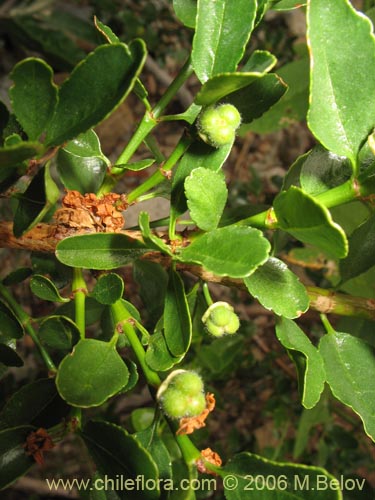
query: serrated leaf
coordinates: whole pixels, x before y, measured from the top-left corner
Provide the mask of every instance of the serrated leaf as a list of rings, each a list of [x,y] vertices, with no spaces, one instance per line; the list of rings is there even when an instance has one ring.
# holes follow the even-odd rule
[[[61,400],[57,392],[54,379],[50,378],[36,380],[23,386],[8,399],[0,413],[0,430],[26,424],[30,424],[41,425],[43,417],[47,411],[49,422],[43,422],[45,427],[49,423],[52,425],[59,422],[60,417],[52,423],[50,422],[52,413],[56,407],[61,406]]]
[[[7,343],[14,339],[19,339],[23,336],[24,330],[22,325],[11,309],[2,301],[0,299],[0,343]]]
[[[122,234],[112,233],[97,233],[95,234],[79,235],[66,238],[57,245],[56,254],[57,259],[68,266],[102,270],[110,270],[128,264],[147,251],[147,248],[139,241]]]
[[[59,315],[54,315],[46,318],[40,325],[38,332],[38,336],[42,344],[46,347],[55,350],[70,351],[73,345],[75,345],[80,339],[80,333],[78,328],[74,322],[70,318]]]
[[[339,481],[321,467],[309,466],[287,462],[276,462],[247,452],[243,452],[234,456],[225,466],[216,471],[223,478],[225,498],[229,500],[271,500],[343,500]],[[271,477],[272,485],[266,486]],[[263,479],[266,484],[262,487]],[[250,489],[252,484],[255,489]]]
[[[63,147],[65,148],[60,148],[57,157],[57,167],[60,178],[66,188],[70,190],[76,190],[83,194],[88,193],[96,193],[102,184],[107,170],[108,162],[101,151],[99,139],[93,130],[89,130]]]
[[[185,193],[187,200],[187,204],[190,211],[190,216],[200,229],[207,231],[217,228],[227,200],[228,192],[223,174],[200,167],[193,170],[189,176],[185,180]]]
[[[366,434],[375,442],[375,390],[373,382],[375,375],[375,356],[374,349],[367,343],[349,334],[340,332],[333,332],[324,336],[320,341],[319,350],[324,361],[327,381],[335,397],[344,404],[352,408],[354,412],[359,415],[363,423]]]
[[[372,95],[375,84],[375,39],[371,21],[362,14],[356,11],[348,0],[316,0],[308,2],[307,17],[308,30],[307,34],[311,57],[310,105],[308,115],[308,124],[313,133],[326,148],[339,155],[348,157],[355,166],[359,149],[374,126],[375,122],[375,102]],[[355,77],[349,78],[348,69]]]
[[[191,319],[183,282],[179,274],[171,269],[169,275],[169,279],[166,292],[164,307],[164,337],[169,350],[173,356],[178,357],[183,356],[187,351],[190,345],[192,333],[192,328]]]
[[[160,238],[156,235],[151,232],[149,217],[149,213],[142,211],[139,215],[139,226],[141,230],[143,239],[147,247],[167,254],[168,255],[172,255],[172,252],[169,246]]]
[[[35,274],[30,281],[30,287],[33,294],[42,299],[49,301],[62,303],[71,301],[69,300],[71,299],[62,297],[54,283],[48,278],[42,275]]]
[[[41,144],[36,142],[31,142],[25,141],[13,145],[5,146],[0,149],[0,167],[5,167],[10,166],[18,167],[21,162],[28,159],[39,155],[43,153],[45,147]]]
[[[216,74],[226,71],[234,71],[242,56],[254,25],[256,13],[256,2],[252,0],[223,0],[219,2],[209,2],[198,0],[195,36],[193,40],[192,63],[199,80],[203,83]]]
[[[14,68],[10,76],[15,83],[10,90],[10,95],[13,109],[19,122],[22,126],[30,140],[37,140],[46,129],[53,114],[57,101],[57,87],[53,82],[53,71],[51,67],[41,59],[33,58],[28,58],[18,63]]]
[[[274,209],[278,222],[278,226],[289,233],[297,239],[304,242],[318,247],[328,254],[336,258],[342,258],[346,256],[348,251],[348,244],[346,236],[342,228],[332,220],[330,213],[327,208],[320,204],[312,197],[295,186],[291,186],[287,191],[283,191],[274,199]]]
[[[100,472],[104,474],[109,478],[114,478],[122,477],[126,482],[126,479],[131,479],[135,482],[138,477],[142,477],[146,484],[155,484],[155,489],[147,488],[132,491],[131,497],[138,500],[151,500],[158,499],[160,494],[158,483],[159,476],[157,467],[151,455],[134,436],[128,434],[122,427],[103,421],[89,421],[82,430],[81,435],[90,453]],[[117,493],[121,498],[129,499],[129,492],[125,489],[122,491],[118,490]]]
[[[73,406],[84,407],[89,407],[98,406],[102,404],[110,397],[117,393],[127,384],[129,376],[129,372],[126,365],[118,353],[114,344],[93,339],[82,339],[76,345],[72,353],[67,355],[62,361],[59,366],[56,378],[56,385],[61,397]]]
[[[256,269],[254,273],[243,280],[249,292],[266,308],[272,310],[277,314],[289,318],[297,318],[309,308],[309,298],[305,288],[294,273],[288,269],[287,265],[277,258],[271,257],[266,263]]]
[[[300,328],[291,320],[284,318],[280,318],[276,324],[276,334],[280,342],[288,351],[296,365],[298,374],[299,388],[302,403],[305,408],[312,408],[317,404],[323,391],[326,378],[323,360],[317,348],[312,344],[310,340]]]
[[[71,75],[62,85],[59,91],[59,100],[47,132],[46,143],[49,146],[57,145],[75,137],[96,125],[109,115],[124,99],[131,90],[144,63],[145,57],[145,47],[143,41],[135,40],[131,46],[132,55],[124,44],[112,44],[99,46],[80,63],[76,66]]]
[[[149,451],[158,467],[159,477],[165,480],[172,478],[172,466],[170,454],[164,442],[158,434],[154,424],[146,429],[138,431],[135,435],[135,437],[142,446]]]
[[[58,200],[60,193],[50,174],[49,166],[45,166],[38,171],[24,193],[18,197],[18,204],[14,218],[13,231],[15,236],[19,237],[29,230],[42,220],[43,218]]]
[[[33,458],[26,454],[24,446],[27,437],[35,428],[27,425],[4,430],[0,432],[0,490],[3,489],[28,471],[35,462]]]
[[[375,215],[372,215],[367,221],[360,225],[356,229],[349,238],[349,251],[347,257],[340,262],[340,273],[342,281],[343,282],[360,275],[372,267],[375,263]]]
[[[220,276],[230,276],[234,278],[242,278],[250,275],[259,266],[267,260],[270,249],[270,244],[259,230],[250,227],[230,226],[216,229],[196,238],[189,246],[181,250],[179,257],[183,262],[194,262],[202,265],[208,270]]]
[[[108,273],[110,274],[105,274],[99,277],[92,292],[93,297],[100,303],[105,305],[109,305],[113,304],[122,298],[124,290],[124,283],[121,277],[117,274],[113,273]]]

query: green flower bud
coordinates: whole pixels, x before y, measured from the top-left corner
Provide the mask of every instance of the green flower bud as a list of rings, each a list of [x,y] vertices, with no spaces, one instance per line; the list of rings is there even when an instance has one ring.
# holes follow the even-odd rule
[[[216,302],[210,306],[204,314],[202,320],[206,327],[209,333],[217,337],[220,337],[226,334],[232,334],[236,333],[240,326],[240,321],[232,306],[226,302]]]
[[[194,372],[183,370],[176,370],[171,373],[161,385],[157,393],[157,399],[163,412],[172,419],[180,419],[183,417],[194,417],[200,415],[206,406],[205,395],[203,391],[203,382],[200,376]]]
[[[207,143],[215,147],[219,147],[234,141],[235,133],[241,122],[241,117],[236,107],[230,104],[223,104],[216,107],[212,106],[208,107],[202,111],[198,118],[198,132],[201,138]]]

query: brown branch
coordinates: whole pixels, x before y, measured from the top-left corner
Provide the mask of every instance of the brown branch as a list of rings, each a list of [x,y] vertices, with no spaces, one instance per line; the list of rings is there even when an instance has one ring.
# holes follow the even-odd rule
[[[306,286],[306,290],[310,299],[310,309],[323,313],[336,314],[346,316],[351,316],[375,320],[375,300],[361,297],[356,297],[316,287]],[[58,233],[56,230],[57,226],[42,223],[38,224],[28,232],[20,238],[16,238],[13,234],[11,222],[0,222],[0,248],[10,248],[49,253],[53,253],[62,236],[57,237]],[[177,267],[180,271],[187,272],[205,281],[246,290],[243,280],[218,276],[197,265],[184,263],[177,263]],[[166,267],[170,265],[170,257],[159,252],[152,251],[145,254],[142,258],[156,262]],[[124,230],[120,232],[136,240],[142,240],[142,234],[138,231],[128,230]]]

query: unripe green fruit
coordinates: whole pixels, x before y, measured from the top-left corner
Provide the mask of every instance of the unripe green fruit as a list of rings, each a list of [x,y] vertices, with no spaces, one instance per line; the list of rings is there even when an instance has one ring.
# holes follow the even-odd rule
[[[179,391],[172,388],[168,388],[163,395],[163,397],[161,400],[161,405],[163,410],[169,417],[174,418],[180,418],[186,415],[189,409],[188,407],[189,401],[187,396]]]
[[[186,416],[193,417],[201,414],[205,408],[206,406],[206,401],[205,396],[203,392],[200,392],[195,395],[188,398],[188,408]]]
[[[232,334],[236,333],[240,326],[240,321],[232,306],[225,302],[216,302],[209,307],[203,316],[202,320],[208,330],[213,336],[220,337],[226,334]]]
[[[202,111],[198,118],[198,132],[201,138],[207,143],[215,147],[219,147],[234,141],[235,133],[241,122],[241,116],[237,109],[232,104],[223,104],[216,107],[214,106],[210,106]]]
[[[203,391],[204,386],[203,382],[201,378],[197,373],[188,371],[184,371],[177,374],[170,382],[170,386],[178,390],[183,392],[188,395],[193,395]]]

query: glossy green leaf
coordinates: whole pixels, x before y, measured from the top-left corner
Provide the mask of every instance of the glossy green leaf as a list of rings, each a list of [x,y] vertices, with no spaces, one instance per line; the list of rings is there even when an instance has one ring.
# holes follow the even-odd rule
[[[363,14],[356,11],[348,0],[315,0],[308,3],[307,17],[308,29],[308,41],[311,54],[311,73],[310,106],[308,116],[309,127],[321,143],[329,150],[339,155],[348,157],[355,166],[360,148],[375,124],[375,102],[372,96],[375,85],[375,39],[371,22]],[[349,72],[356,77],[350,77]]]
[[[319,350],[324,360],[327,381],[335,397],[344,404],[352,408],[354,412],[358,414],[363,422],[364,428],[367,435],[375,442],[375,399],[374,394],[375,390],[373,382],[375,374],[375,353],[373,348],[365,342],[349,334],[340,332],[333,332],[324,336],[320,341]]]
[[[92,457],[100,472],[104,474],[109,478],[115,478],[120,477],[124,480],[131,479],[135,482],[138,477],[142,477],[146,484],[155,483],[155,489],[149,488],[144,488],[134,489],[131,494],[131,498],[135,500],[151,500],[158,499],[160,494],[158,483],[159,474],[157,466],[150,453],[135,437],[127,433],[122,427],[103,421],[89,421],[82,430],[81,435]],[[129,492],[125,489],[121,491],[119,489],[117,492],[120,498],[129,499]]]
[[[124,291],[124,283],[121,277],[118,274],[112,273],[101,275],[96,283],[92,293],[93,297],[100,303],[105,305],[109,305],[113,304],[122,298]]]
[[[256,269],[254,273],[248,277],[244,279],[245,284],[251,295],[258,299],[261,304],[266,308],[272,310],[277,314],[289,318],[297,318],[307,310],[309,306],[309,298],[305,288],[294,273],[288,268],[286,264],[277,258],[271,257],[266,263]]]
[[[13,367],[19,367],[23,366],[24,363],[22,359],[17,353],[14,349],[5,344],[0,344],[0,363],[6,365],[4,366]]]
[[[18,63],[14,68],[10,76],[15,83],[10,90],[10,95],[13,109],[19,122],[22,126],[30,140],[37,140],[46,129],[53,114],[57,101],[57,87],[53,82],[53,69],[41,59],[33,58],[28,58]]]
[[[155,163],[155,159],[143,159],[145,160],[140,160],[135,162],[124,164],[117,164],[114,166],[112,166],[111,172],[116,174],[119,173],[127,171],[125,170],[134,171],[140,171],[145,169],[151,166]]]
[[[340,272],[342,283],[365,272],[373,266],[375,265],[375,215],[372,215],[367,221],[360,225],[356,229],[349,238],[349,252],[347,257],[340,262]]]
[[[45,147],[41,144],[36,142],[22,142],[13,145],[5,146],[0,148],[0,167],[12,166],[16,167],[23,161],[34,157],[39,155],[43,153]]]
[[[30,286],[32,293],[38,297],[44,300],[55,302],[59,302],[61,303],[68,302],[71,300],[68,298],[62,297],[54,283],[48,278],[42,275],[35,274],[30,281]]]
[[[198,4],[195,35],[193,40],[192,63],[199,80],[203,83],[218,73],[234,71],[242,56],[254,25],[256,13],[256,2],[252,0],[223,0],[219,2],[209,2],[202,0],[198,0]]]
[[[66,188],[70,190],[76,190],[83,194],[88,193],[96,193],[102,184],[107,170],[108,162],[101,151],[99,139],[93,129],[88,131],[76,138],[60,149],[57,158],[57,167],[60,178]]]
[[[157,371],[166,371],[173,367],[173,366],[181,361],[181,357],[176,357],[172,355],[167,346],[165,338],[163,332],[159,331],[150,336],[149,340],[149,344],[146,352],[145,359],[146,363],[152,370]]]
[[[250,275],[259,266],[263,264],[267,260],[270,249],[270,244],[259,230],[250,227],[230,226],[216,229],[196,238],[191,244],[180,252],[179,257],[182,261],[198,263],[202,265],[208,270],[220,276],[230,276],[234,278],[242,278]]]
[[[234,456],[226,465],[218,470],[219,475],[223,478],[225,496],[227,500],[267,500],[343,500],[339,481],[321,467],[309,466],[287,462],[278,462],[245,452]]]
[[[43,320],[38,331],[38,336],[42,344],[46,347],[55,350],[63,350],[70,351],[73,345],[75,345],[80,339],[80,333],[78,328],[74,322],[70,318],[59,315],[52,315]]]
[[[192,327],[189,309],[182,279],[177,272],[171,270],[169,274],[169,279],[166,292],[164,307],[164,334],[167,346],[173,356],[178,357],[184,355],[188,349],[190,345],[192,333]]]
[[[128,368],[129,372],[129,376],[127,384],[121,389],[120,394],[123,393],[127,392],[133,389],[136,385],[139,379],[138,368],[137,364],[130,360],[126,360],[126,364]]]
[[[309,88],[309,63],[307,58],[306,58],[289,63],[277,70],[277,74],[288,87],[288,91],[281,97],[279,101],[274,100],[274,105],[262,116],[249,123],[242,126],[241,131],[251,130],[257,133],[269,133],[286,127],[292,123],[298,122],[304,120],[306,116],[308,108]]]
[[[227,200],[228,192],[224,177],[220,172],[212,171],[201,167],[193,170],[189,176],[185,180],[185,193],[187,200],[187,204],[190,211],[190,216],[200,229],[207,231],[217,228]]]
[[[199,105],[210,105],[215,103],[229,94],[239,90],[252,84],[256,80],[262,77],[263,73],[249,73],[240,72],[236,73],[222,73],[215,76],[206,81],[195,97],[195,103]]]
[[[122,234],[112,233],[97,233],[95,234],[79,235],[66,238],[57,245],[56,256],[59,261],[69,266],[105,270],[113,269],[128,264],[147,251],[144,245],[139,241]]]
[[[64,82],[59,90],[59,100],[55,112],[48,129],[46,140],[48,146],[58,145],[67,140],[72,139],[96,125],[110,114],[124,99],[131,90],[145,60],[145,47],[143,42],[136,39],[130,47],[132,55],[124,44],[112,44],[99,46],[75,67],[70,77]]]
[[[29,433],[35,430],[35,428],[27,425],[4,430],[0,432],[0,490],[5,488],[27,472],[35,462],[31,456],[27,455],[23,446]]]
[[[301,0],[271,0],[270,4],[272,9],[277,11],[290,10],[298,8],[305,6],[308,2]]]
[[[336,258],[342,258],[346,256],[348,251],[348,244],[345,233],[339,225],[334,222],[327,208],[320,204],[312,197],[298,188],[292,185],[287,191],[283,191],[274,199],[274,209],[278,222],[278,226],[289,233],[297,239],[304,242],[318,247],[328,254]]]
[[[50,420],[54,418],[53,414],[55,407],[61,407],[61,400],[57,392],[54,379],[52,378],[45,378],[36,380],[19,388],[7,401],[0,412],[0,430],[26,424],[41,425],[48,426],[59,422],[61,415],[58,416],[57,420]]]
[[[232,142],[219,148],[214,148],[200,141],[193,143],[184,155],[179,164],[172,179],[171,201],[172,205],[171,210],[171,216],[176,217],[184,213],[187,209],[187,205],[184,188],[184,183],[187,176],[196,168],[203,167],[215,171],[219,170],[227,158],[232,148]]]
[[[247,73],[252,73],[254,72],[259,73],[265,73],[269,71],[274,67],[277,62],[277,60],[275,56],[269,52],[264,50],[255,50],[250,56],[246,62],[241,69],[241,71]]]
[[[83,339],[77,343],[72,353],[67,355],[60,364],[58,370],[56,380],[56,385],[61,397],[73,406],[84,407],[89,407],[98,406],[104,403],[107,399],[120,391],[128,383],[129,373],[127,367],[116,350],[116,346],[111,342],[104,342],[94,339]]]
[[[158,468],[159,473],[159,477],[165,480],[172,478],[172,466],[170,454],[164,442],[158,434],[157,430],[155,429],[155,425],[151,425],[146,429],[138,431],[135,435],[135,437],[142,446],[149,451]]]
[[[310,340],[300,328],[291,320],[284,318],[280,318],[276,325],[276,334],[280,342],[288,351],[296,365],[298,375],[299,389],[302,403],[305,408],[312,408],[317,404],[323,391],[326,378],[323,359],[317,348],[312,344]]]
[[[159,251],[168,255],[172,255],[172,252],[169,246],[160,238],[155,234],[153,234],[150,227],[149,214],[142,211],[139,215],[139,226],[141,230],[143,239],[147,248],[153,249]]]
[[[0,300],[0,343],[7,343],[13,339],[20,339],[23,335],[24,332],[23,327],[17,318],[9,307],[4,302]]]
[[[154,262],[143,260],[136,260],[133,267],[133,271],[134,279],[139,287],[139,294],[150,318],[156,322],[160,317],[163,311],[166,288],[168,280],[168,276],[164,268],[159,264]]]
[[[211,341],[210,344],[201,345],[197,351],[197,357],[201,366],[211,374],[214,379],[224,379],[234,372],[243,358],[244,344],[244,337],[236,333],[236,335],[230,335]]]
[[[27,188],[25,192],[18,196],[18,205],[15,213],[13,229],[15,237],[20,237],[27,231],[33,227],[44,218],[44,217],[57,201],[60,194],[59,190],[51,176],[49,167],[45,166],[38,171]]]
[[[107,42],[112,43],[118,43],[121,41],[118,37],[112,30],[111,28],[103,23],[96,17],[95,16],[94,21],[96,29],[100,32]]]
[[[197,11],[197,0],[173,0],[173,7],[176,15],[179,20],[186,26],[190,28],[194,28],[195,26]]]
[[[286,84],[282,81],[278,75],[274,74],[266,74],[260,78],[256,79],[252,84],[229,95],[224,100],[224,101],[234,105],[240,113],[242,118],[242,123],[247,124],[260,117],[280,100],[287,90]]]

